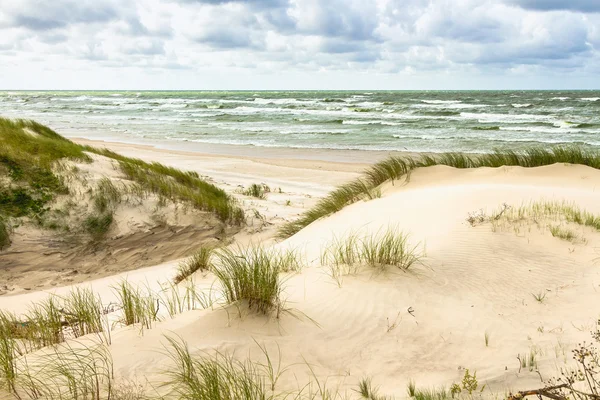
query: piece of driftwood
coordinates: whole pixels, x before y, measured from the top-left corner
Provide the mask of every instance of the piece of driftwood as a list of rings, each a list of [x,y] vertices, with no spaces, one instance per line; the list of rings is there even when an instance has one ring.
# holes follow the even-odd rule
[[[567,398],[561,395],[552,392],[552,391],[568,387],[566,383],[564,384],[537,389],[521,391],[511,395],[506,400],[520,400],[527,396],[535,395],[539,397],[540,396],[549,398],[555,400],[567,400]]]

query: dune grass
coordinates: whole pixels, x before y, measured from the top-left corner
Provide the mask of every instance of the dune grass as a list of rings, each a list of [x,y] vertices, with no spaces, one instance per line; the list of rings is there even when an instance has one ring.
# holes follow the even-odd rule
[[[222,221],[241,225],[245,219],[243,210],[237,204],[236,200],[225,193],[225,191],[205,181],[196,172],[184,171],[155,162],[149,163],[141,160],[123,156],[107,149],[101,149],[85,146],[86,150],[118,161],[121,170],[127,178],[137,183],[143,188],[160,196],[176,201],[181,201],[189,203],[195,208],[213,213]]]
[[[270,192],[271,190],[269,186],[265,184],[259,184],[253,183],[245,190],[243,192],[244,195],[254,197],[260,199],[266,199],[266,194]]]
[[[492,224],[494,229],[506,222],[512,224],[532,223],[541,228],[548,229],[553,236],[567,241],[574,242],[580,241],[585,243],[585,239],[579,235],[573,230],[562,224],[572,224],[590,228],[596,231],[600,231],[600,215],[594,214],[582,209],[575,204],[563,201],[537,201],[517,207],[512,207],[504,206],[502,210],[494,213],[488,219]]]
[[[213,213],[223,222],[234,225],[242,225],[245,220],[244,212],[238,205],[235,199],[216,186],[204,180],[196,172],[186,172],[157,163],[148,163],[141,160],[122,156],[109,150],[78,145],[35,121],[0,118],[0,250],[10,245],[10,231],[7,227],[10,218],[30,217],[43,225],[43,216],[52,209],[53,201],[59,196],[69,194],[64,160],[72,160],[82,162],[92,162],[91,152],[117,161],[126,178],[135,182],[139,190],[131,191],[130,195],[152,192],[165,199],[188,204],[197,209]],[[83,219],[83,232],[89,233],[94,240],[101,240],[111,228],[115,205],[121,202],[125,188],[119,188],[107,178],[100,181],[91,199],[95,210]],[[56,227],[65,225],[54,221],[46,227]],[[55,213],[57,219],[61,213]]]
[[[77,338],[92,333],[99,333],[103,331],[104,327],[102,321],[102,304],[100,298],[90,288],[81,288],[75,287],[64,299],[64,308],[63,313],[65,321],[71,329],[73,334]]]
[[[141,329],[151,329],[153,322],[158,321],[158,315],[159,299],[149,291],[145,293],[139,288],[132,286],[127,280],[121,280],[113,289],[119,300],[122,310],[121,324],[128,325],[140,324]]]
[[[267,250],[257,246],[253,246],[246,248],[239,247],[236,249],[221,249],[216,254],[216,260],[213,270],[222,287],[224,297],[228,303],[246,301],[250,309],[254,309],[260,313],[267,314],[275,310],[279,311],[282,306],[280,296],[282,288],[279,273],[286,271],[296,271],[301,268],[299,258],[288,251]]]
[[[388,400],[388,397],[380,395],[378,388],[374,387],[370,378],[364,378],[359,381],[358,389],[354,390],[361,396],[362,399],[369,400]]]
[[[112,358],[108,347],[102,344],[87,341],[85,342],[72,342],[49,348],[39,354],[32,356],[31,360],[23,359],[20,364],[14,392],[17,399],[30,398],[97,400],[111,398],[114,375]]]
[[[17,329],[17,317],[13,314],[0,310],[0,389],[4,389],[13,394],[15,390],[15,383],[17,375],[17,361],[18,355],[23,353],[15,336],[15,329]]]
[[[214,249],[213,247],[203,246],[190,257],[178,265],[177,269],[177,273],[173,280],[175,284],[177,284],[189,277],[198,271],[206,271],[212,268],[211,259]]]
[[[357,233],[351,233],[343,238],[335,238],[326,246],[321,255],[321,265],[347,266],[366,265],[374,268],[383,269],[389,266],[393,266],[405,271],[409,269],[421,260],[424,254],[419,245],[409,246],[408,236],[392,226],[385,230],[362,237]]]
[[[174,367],[165,371],[168,380],[163,385],[171,389],[172,394],[182,399],[207,400],[231,400],[235,399],[254,400],[267,400],[276,398],[273,394],[269,393],[266,381],[256,364],[249,361],[244,362],[236,360],[232,356],[217,352],[215,355],[192,356],[186,343],[178,338],[166,337],[167,343],[165,347],[165,352],[174,363]]]
[[[434,155],[423,155],[419,157],[405,156],[391,157],[375,164],[365,171],[362,176],[337,188],[322,199],[312,208],[303,213],[298,220],[286,223],[279,229],[279,237],[285,238],[293,235],[306,226],[319,219],[339,211],[348,205],[371,196],[374,190],[387,181],[393,182],[409,176],[410,172],[417,168],[438,165],[444,165],[457,168],[470,168],[511,166],[534,167],[548,165],[556,163],[565,163],[586,165],[596,169],[600,168],[600,153],[586,150],[576,147],[556,147],[551,149],[534,148],[522,151],[497,151],[493,153],[478,155],[470,155],[455,153],[449,153]]]
[[[7,247],[11,244],[10,231],[11,230],[10,226],[7,221],[5,221],[0,215],[0,250],[2,250],[6,247]]]

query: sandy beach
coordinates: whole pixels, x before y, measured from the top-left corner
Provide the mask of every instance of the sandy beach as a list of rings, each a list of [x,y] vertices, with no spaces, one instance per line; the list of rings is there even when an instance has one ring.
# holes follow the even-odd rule
[[[294,219],[337,186],[356,177],[368,166],[367,156],[340,160],[340,153],[322,153],[311,159],[292,151],[278,155],[247,148],[236,154],[204,153],[77,139],[77,143],[108,148],[121,154],[197,172],[266,217],[259,230],[253,221],[233,237],[235,242],[246,245],[259,242],[277,249],[292,249],[302,256],[302,269],[282,274],[284,310],[278,318],[256,314],[239,306],[225,305],[217,293],[212,307],[184,312],[171,318],[162,311],[160,320],[142,334],[137,327],[113,327],[110,347],[117,381],[142,383],[150,392],[156,388],[169,357],[160,351],[166,333],[183,337],[195,354],[216,350],[261,361],[261,344],[288,369],[277,383],[277,393],[293,392],[315,378],[337,392],[352,394],[360,379],[369,376],[384,394],[405,399],[409,381],[423,388],[446,388],[462,379],[467,369],[476,372],[482,397],[497,398],[518,390],[543,386],[543,381],[572,364],[570,349],[590,335],[600,313],[597,300],[600,289],[600,271],[597,264],[600,233],[589,227],[570,223],[554,214],[535,214],[530,208],[535,204],[573,204],[590,213],[599,214],[600,171],[586,166],[557,164],[534,168],[512,167],[459,169],[443,166],[419,168],[400,181],[384,183],[373,200],[361,200],[328,217],[320,219],[284,241],[274,238],[279,225]],[[423,257],[409,270],[360,266],[345,271],[324,263],[322,253],[333,241],[353,234],[363,239],[391,228],[407,234],[408,244]],[[117,301],[113,287],[125,277],[132,284],[159,291],[162,283],[173,279],[179,259],[153,266],[79,283],[79,287],[91,287],[106,304]],[[68,286],[0,297],[0,309],[20,313],[52,293],[65,296],[73,287]],[[273,190],[262,200],[241,196],[236,190],[253,182],[265,183]],[[195,286],[212,294],[216,277],[208,271],[195,274]],[[550,232],[555,225],[574,230],[577,239],[563,240]]]

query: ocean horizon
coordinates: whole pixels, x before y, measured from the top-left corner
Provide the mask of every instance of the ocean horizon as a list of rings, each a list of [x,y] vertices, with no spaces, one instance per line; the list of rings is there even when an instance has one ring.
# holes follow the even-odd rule
[[[318,91],[305,90],[301,91],[0,91],[0,116],[35,119],[64,134],[92,139],[144,143],[159,141],[258,146],[276,148],[329,149],[428,152],[488,152],[497,149],[522,149],[534,146],[575,145],[591,148],[600,147],[600,90],[548,90],[382,91]]]

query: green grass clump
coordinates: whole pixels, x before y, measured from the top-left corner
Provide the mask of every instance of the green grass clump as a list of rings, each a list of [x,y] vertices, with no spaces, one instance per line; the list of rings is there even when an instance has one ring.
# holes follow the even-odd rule
[[[266,193],[267,193],[271,192],[270,187],[264,184],[260,184],[252,183],[244,192],[243,190],[243,194],[260,199],[265,199],[266,197]]]
[[[364,378],[359,381],[358,389],[354,390],[360,395],[362,399],[369,400],[386,400],[389,398],[378,394],[378,388],[372,386],[372,382],[370,378]]]
[[[572,242],[576,241],[578,238],[577,234],[571,230],[568,229],[560,226],[550,226],[550,231],[553,237],[556,237],[561,239],[564,240]]]
[[[174,363],[174,367],[165,372],[169,380],[163,384],[181,399],[208,400],[232,400],[236,399],[253,400],[268,400],[276,398],[273,394],[269,393],[266,382],[259,368],[249,360],[244,362],[236,360],[232,356],[216,352],[215,356],[207,355],[196,357],[192,356],[187,345],[183,340],[170,337],[165,337],[168,343],[165,347],[165,351]]]
[[[73,342],[50,348],[38,355],[32,356],[33,361],[24,360],[20,369],[17,383],[16,398],[28,397],[32,399],[42,398],[53,399],[75,399],[90,400],[111,399],[114,375],[112,358],[110,351],[105,345],[85,342]]]
[[[38,303],[34,303],[24,317],[23,330],[25,336],[30,343],[36,348],[40,348],[64,342],[65,338],[63,327],[63,318],[62,309],[58,299],[54,296],[50,296],[45,300]]]
[[[178,265],[176,277],[175,275],[174,280],[175,285],[192,275],[197,271],[205,271],[210,270],[212,265],[210,260],[213,252],[215,248],[209,247],[202,247],[190,257]]]
[[[446,400],[452,398],[448,392],[445,388],[440,388],[438,389],[415,389],[414,396],[411,397],[415,400]]]
[[[90,215],[83,221],[83,225],[84,231],[90,235],[95,240],[100,240],[109,232],[112,225],[114,221],[114,216],[112,211],[101,214],[94,214]]]
[[[407,270],[420,261],[423,256],[423,251],[419,250],[419,245],[410,246],[408,242],[408,236],[400,232],[393,228],[388,228],[387,230],[360,238],[355,232],[341,239],[336,238],[326,247],[321,256],[321,265],[350,266],[360,264],[364,264],[373,267],[383,269],[388,266],[394,266],[403,270]]]
[[[66,322],[71,329],[75,338],[92,333],[99,333],[103,331],[102,316],[102,306],[100,298],[90,289],[74,288],[64,299],[64,307],[63,314]]]
[[[419,157],[408,156],[392,157],[377,163],[364,172],[362,176],[337,188],[306,212],[297,220],[284,224],[279,231],[280,237],[285,238],[293,235],[314,221],[339,211],[346,206],[366,197],[382,184],[386,182],[407,178],[411,171],[417,168],[438,165],[444,165],[457,168],[470,168],[512,166],[535,167],[559,163],[579,164],[589,166],[596,169],[600,168],[600,153],[593,151],[589,151],[576,147],[558,147],[550,149],[534,148],[519,152],[513,151],[498,151],[489,154],[475,155],[468,155],[457,153],[448,153],[436,155],[423,155]]]
[[[10,226],[7,221],[5,221],[0,215],[0,251],[7,247],[11,244],[10,233],[11,230]]]
[[[140,324],[141,328],[150,329],[153,322],[158,321],[158,313],[159,299],[150,292],[144,293],[138,288],[133,287],[128,281],[123,280],[116,286],[113,289],[119,300],[119,304],[121,305],[123,314],[120,322],[125,325],[129,325]]]
[[[17,319],[13,314],[0,310],[0,389],[5,389],[10,393],[14,393],[16,389],[15,384],[18,369],[17,364],[17,359],[21,351],[19,344],[16,338],[15,330],[17,329],[18,325]]]
[[[266,250],[261,247],[251,247],[247,248],[238,248],[237,250],[223,249],[216,253],[216,260],[213,271],[221,284],[224,296],[228,303],[243,301],[247,302],[250,309],[266,314],[274,310],[279,311],[281,306],[280,294],[281,290],[281,283],[279,277],[279,273],[284,270],[296,270],[300,268],[297,257],[290,257],[287,252],[282,253],[272,250]]]

